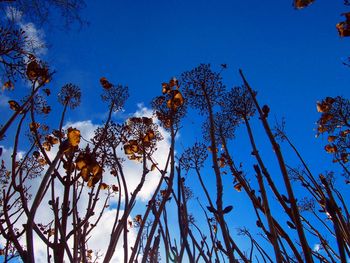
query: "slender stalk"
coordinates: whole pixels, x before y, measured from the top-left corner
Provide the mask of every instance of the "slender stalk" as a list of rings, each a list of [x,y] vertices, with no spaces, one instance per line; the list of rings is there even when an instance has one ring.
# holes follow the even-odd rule
[[[15,111],[15,112],[10,118],[0,129],[0,138],[2,138],[5,134],[8,129],[20,113],[21,115],[25,109],[33,99],[34,97],[42,86],[44,85],[42,84],[40,84],[35,88],[36,81],[32,84],[33,90],[31,94],[25,102],[21,105],[19,109]]]
[[[43,177],[38,189],[31,207],[27,221],[26,228],[26,233],[27,253],[26,262],[30,263],[34,263],[35,261],[34,253],[33,232],[34,219],[38,208],[44,195],[46,187],[57,164],[61,158],[63,154],[61,150],[59,150],[56,155],[56,156]]]
[[[262,175],[258,165],[254,165],[254,168],[257,174],[257,177],[260,188],[262,198],[264,206],[265,213],[267,217],[270,231],[270,236],[269,240],[270,240],[274,248],[275,255],[276,259],[276,262],[280,263],[283,262],[282,256],[280,252],[280,249],[278,245],[277,236],[274,224],[273,223],[273,218],[272,218],[268,200],[263,181]]]
[[[145,251],[141,262],[144,263],[147,261],[148,252],[150,251],[151,242],[155,233],[157,227],[160,219],[160,216],[171,193],[173,187],[173,183],[175,172],[175,152],[174,154],[175,148],[174,150],[175,142],[175,133],[174,128],[172,123],[171,126],[171,132],[170,136],[171,136],[170,157],[170,173],[168,179],[167,178],[168,186],[166,192],[158,209],[155,214],[154,222],[153,222],[146,244],[144,251]]]
[[[267,116],[262,110],[256,99],[256,95],[245,78],[241,69],[239,72],[243,80],[244,84],[247,88],[252,96],[254,103],[259,113],[261,122],[262,122],[263,126],[273,148],[278,161],[283,178],[287,191],[289,200],[291,204],[292,215],[298,234],[300,241],[304,254],[305,261],[308,263],[312,263],[313,261],[311,250],[306,239],[305,234],[303,230],[303,226],[300,218],[296,200],[294,196],[294,193],[289,179],[288,174],[282,153],[278,144],[276,141],[274,136],[267,121]]]

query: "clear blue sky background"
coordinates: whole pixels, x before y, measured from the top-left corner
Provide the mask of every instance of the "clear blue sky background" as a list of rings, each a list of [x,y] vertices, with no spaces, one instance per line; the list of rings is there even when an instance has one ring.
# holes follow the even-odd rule
[[[350,68],[342,65],[342,60],[349,56],[350,39],[342,39],[338,36],[335,25],[344,19],[340,14],[349,10],[343,5],[343,1],[317,1],[307,9],[295,10],[292,6],[292,1],[273,1],[201,0],[95,1],[89,0],[82,16],[91,24],[79,30],[45,30],[46,41],[51,45],[45,58],[56,71],[55,77],[51,86],[53,94],[57,93],[60,87],[67,82],[75,83],[81,87],[83,94],[82,106],[69,115],[69,120],[74,121],[90,119],[95,123],[102,123],[103,115],[107,109],[99,100],[100,89],[99,78],[105,75],[111,82],[128,85],[131,96],[126,105],[126,114],[136,111],[136,104],[142,102],[147,106],[153,97],[161,94],[161,83],[194,67],[201,63],[211,63],[214,69],[220,69],[220,63],[228,63],[228,68],[223,74],[225,84],[230,87],[241,84],[237,69],[242,68],[251,84],[258,92],[258,99],[263,104],[269,104],[271,111],[271,119],[285,117],[287,124],[287,131],[298,146],[302,146],[304,155],[314,170],[316,174],[326,169],[331,159],[322,151],[324,141],[315,138],[315,122],[319,116],[316,110],[316,101],[328,96],[342,95],[349,98]],[[188,146],[195,131],[193,126],[185,125],[179,146]],[[239,140],[232,147],[243,156],[249,155],[250,149],[244,148],[247,143]],[[240,197],[227,197],[226,201],[238,206],[242,205]],[[235,218],[237,225],[245,222],[250,214],[242,215]],[[197,123],[196,115],[191,115],[186,124]],[[202,138],[198,130],[197,139]],[[227,179],[228,185],[233,180]],[[268,161],[269,155],[264,155]]]
[[[144,102],[146,107],[153,97],[160,94],[160,83],[196,66],[200,63],[211,63],[214,69],[220,70],[220,63],[228,63],[228,69],[223,74],[225,83],[229,88],[241,84],[237,69],[242,68],[251,84],[259,93],[259,102],[269,104],[272,112],[271,119],[285,117],[287,122],[287,131],[298,145],[303,145],[307,160],[314,159],[315,151],[319,152],[323,144],[315,145],[315,122],[319,116],[315,108],[316,101],[328,96],[342,95],[349,98],[350,69],[341,63],[349,54],[350,39],[340,39],[334,26],[345,18],[340,14],[349,10],[339,1],[318,1],[304,10],[295,10],[292,6],[292,1],[224,1],[194,0],[188,1],[170,0],[154,1],[87,1],[87,6],[82,15],[91,24],[80,31],[74,30],[69,31],[45,30],[46,37],[50,47],[46,58],[57,72],[53,84],[56,89],[69,81],[79,85],[83,92],[83,105],[69,116],[71,120],[91,119],[99,124],[106,109],[98,98],[100,90],[99,77],[104,76],[114,83],[120,83],[129,86],[131,96],[126,106],[126,112],[134,112],[136,103]],[[185,128],[181,135],[185,141],[187,132]],[[196,121],[194,115],[190,121]]]
[[[206,0],[192,1],[167,0],[165,1],[88,1],[82,16],[91,24],[80,31],[46,31],[47,40],[52,46],[48,51],[47,59],[57,71],[55,82],[59,86],[67,82],[72,82],[80,85],[84,93],[83,105],[75,119],[96,117],[91,110],[98,112],[102,110],[98,107],[91,108],[89,105],[95,104],[99,88],[99,78],[104,75],[113,82],[129,85],[131,98],[127,104],[127,111],[134,111],[135,103],[143,102],[147,105],[152,98],[160,93],[160,83],[196,66],[200,63],[211,63],[215,70],[222,63],[227,63],[229,68],[223,75],[228,88],[241,83],[237,73],[239,68],[243,69],[254,88],[258,90],[260,102],[269,104],[276,115],[286,117],[290,128],[303,134],[312,130],[316,119],[315,102],[326,95],[348,95],[349,69],[340,62],[349,55],[349,39],[339,39],[334,24],[344,19],[339,15],[346,10],[341,1],[318,1],[307,9],[297,11],[293,9],[291,1],[210,1]]]

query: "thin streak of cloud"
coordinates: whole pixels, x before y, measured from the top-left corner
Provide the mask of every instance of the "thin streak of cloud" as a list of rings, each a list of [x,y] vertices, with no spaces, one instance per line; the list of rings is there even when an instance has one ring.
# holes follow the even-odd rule
[[[27,49],[32,51],[37,56],[41,56],[46,54],[47,52],[46,44],[44,40],[45,38],[45,34],[43,30],[41,29],[37,29],[35,25],[32,23],[19,23],[20,28],[24,31],[28,39],[26,46]]]
[[[24,21],[23,19],[22,12],[21,12],[15,8],[10,6],[9,5],[6,9],[6,18],[14,22],[19,28],[25,32],[25,36],[27,37],[27,42],[26,40],[25,48],[39,57],[46,54],[47,52],[46,44],[45,39],[45,34],[43,30],[42,29],[38,29],[33,23],[29,22],[29,23]]]
[[[23,13],[17,9],[11,6],[7,6],[6,9],[6,18],[12,21],[19,23],[22,19],[22,17]]]

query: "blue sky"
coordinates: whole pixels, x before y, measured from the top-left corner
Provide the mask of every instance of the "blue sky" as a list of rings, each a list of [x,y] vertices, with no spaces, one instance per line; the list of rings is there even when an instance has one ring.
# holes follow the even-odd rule
[[[347,88],[349,68],[343,66],[341,61],[348,56],[349,40],[339,38],[334,25],[343,19],[340,14],[346,11],[340,0],[331,4],[325,1],[320,1],[303,10],[295,10],[289,1],[212,1],[172,1],[106,1],[102,2],[88,1],[83,15],[91,24],[80,31],[65,31],[49,30],[45,31],[47,40],[51,46],[48,50],[47,59],[56,71],[55,84],[60,85],[70,81],[81,86],[84,95],[83,106],[79,113],[79,118],[91,117],[88,105],[96,102],[94,94],[99,87],[99,78],[104,75],[113,82],[129,85],[131,98],[127,104],[127,110],[132,111],[136,103],[141,102],[148,104],[152,97],[159,94],[160,83],[168,79],[194,67],[200,63],[210,63],[218,70],[221,63],[227,63],[229,67],[223,75],[227,86],[239,85],[238,69],[242,67],[253,87],[259,91],[259,100],[267,103],[280,115],[286,116],[289,123],[300,122],[300,114],[304,115],[305,125],[297,125],[310,130],[317,116],[314,109],[315,101],[327,95],[347,95]]]
[[[100,89],[99,78],[104,75],[112,82],[129,86],[130,98],[126,105],[126,112],[134,112],[136,103],[143,103],[147,106],[153,97],[160,94],[160,83],[196,66],[200,63],[210,63],[214,69],[220,70],[220,63],[228,63],[228,70],[223,72],[224,81],[228,88],[242,83],[238,74],[238,69],[242,68],[251,84],[259,93],[259,101],[270,106],[273,118],[286,118],[288,133],[301,145],[308,144],[307,148],[320,150],[321,146],[312,145],[316,142],[314,135],[315,122],[319,116],[315,106],[316,101],[326,96],[349,95],[349,68],[343,65],[342,61],[349,55],[349,39],[339,37],[334,24],[343,20],[341,13],[348,11],[341,1],[331,2],[317,1],[306,9],[294,10],[291,1],[193,1],[170,0],[166,1],[103,1],[87,1],[87,6],[82,15],[91,24],[81,30],[62,31],[54,30],[45,30],[46,40],[50,45],[46,58],[57,72],[53,84],[57,88],[68,82],[72,82],[79,85],[83,92],[83,105],[69,116],[72,121],[86,119],[99,123],[106,109],[97,98]],[[305,151],[308,160],[314,156],[314,151]],[[186,130],[181,134],[186,139]]]
[[[220,70],[220,64],[227,63],[228,69],[223,72],[224,82],[228,88],[242,83],[237,70],[241,67],[252,87],[258,91],[258,100],[263,104],[268,104],[271,109],[271,122],[286,117],[287,131],[295,143],[302,148],[304,156],[312,166],[316,175],[328,167],[321,167],[326,162],[330,162],[330,158],[323,151],[324,140],[315,138],[315,123],[319,115],[316,111],[316,101],[328,96],[342,95],[349,98],[350,68],[343,65],[342,60],[349,56],[349,39],[340,39],[334,25],[344,19],[340,14],[348,11],[341,1],[318,1],[304,10],[295,10],[292,6],[292,1],[187,0],[119,1],[94,1],[90,0],[82,14],[83,18],[89,21],[89,25],[78,30],[73,27],[70,31],[44,28],[45,41],[49,46],[46,54],[42,56],[56,72],[51,87],[54,95],[63,84],[71,82],[80,86],[83,94],[82,106],[68,115],[68,121],[90,120],[95,124],[101,124],[107,108],[100,101],[100,77],[104,76],[115,84],[120,83],[129,87],[130,97],[126,104],[125,111],[126,116],[136,111],[138,102],[148,106],[153,97],[160,95],[162,83],[202,63],[210,63],[214,69]],[[194,128],[192,123],[199,124],[197,115],[191,114],[185,121],[178,145],[179,151],[193,142],[193,134],[201,140],[199,128]],[[241,154],[242,162],[251,149],[246,148],[247,142],[244,136],[231,146]],[[235,206],[244,208],[242,194],[226,197],[226,202],[232,202]],[[249,221],[249,213],[235,218],[237,225]],[[55,103],[56,98],[52,96],[51,100],[55,112],[60,112]],[[267,149],[265,157],[267,161],[273,160]],[[12,93],[5,93],[9,98],[16,95]],[[232,180],[228,178],[225,182],[229,185]],[[264,137],[260,137],[262,145]],[[4,141],[8,146],[12,143]]]

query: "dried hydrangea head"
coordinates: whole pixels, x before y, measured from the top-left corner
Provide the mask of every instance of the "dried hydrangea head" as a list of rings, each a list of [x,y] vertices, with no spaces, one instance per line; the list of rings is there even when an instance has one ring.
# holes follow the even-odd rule
[[[59,92],[58,96],[58,100],[62,105],[66,105],[72,109],[80,105],[81,97],[81,91],[79,87],[73,84],[70,83],[65,85],[61,88],[60,94]]]
[[[200,64],[199,66],[189,71],[184,72],[181,76],[179,82],[182,87],[184,91],[184,95],[189,105],[199,110],[199,114],[208,114],[209,108],[219,104],[222,96],[225,90],[225,86],[222,82],[222,78],[220,72],[216,72],[212,70],[209,64]]]
[[[133,117],[128,119],[127,123],[124,128],[127,140],[124,144],[124,152],[130,160],[134,160],[141,161],[143,155],[149,156],[153,154],[156,149],[156,145],[158,141],[164,139],[158,130],[158,125],[154,124],[152,118],[144,117]]]
[[[115,85],[114,85],[107,80],[106,78],[102,77],[100,80],[101,85],[103,88],[103,93],[101,97],[104,102],[108,103],[109,107],[112,107],[113,111],[116,112],[121,110],[129,96],[128,87],[120,85],[121,84]]]
[[[231,116],[231,119],[235,119],[238,121],[245,119],[248,119],[255,114],[255,108],[252,96],[248,90],[245,86],[239,86],[233,88],[222,97],[222,101],[220,103],[222,107],[224,113],[227,117]]]
[[[164,94],[153,99],[152,103],[152,107],[155,115],[160,122],[160,125],[166,129],[170,129],[174,125],[178,125],[181,119],[186,113],[186,102],[180,89],[179,81],[175,78],[171,78],[169,83],[162,83],[162,93]]]

